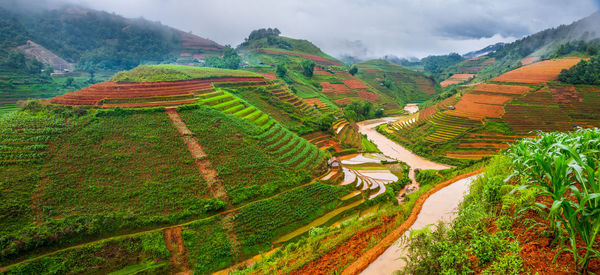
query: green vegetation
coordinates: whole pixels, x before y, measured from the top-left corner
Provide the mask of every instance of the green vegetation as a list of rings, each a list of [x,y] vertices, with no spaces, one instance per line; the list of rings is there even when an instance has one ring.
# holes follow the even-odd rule
[[[9,268],[5,274],[30,274],[53,273],[62,274],[99,273],[129,274],[137,272],[144,271],[151,273],[165,273],[168,269],[167,265],[170,254],[165,245],[162,232],[147,233],[130,236],[111,239],[93,244],[61,251],[50,256],[45,256],[37,260],[18,264]]]
[[[313,75],[315,64],[316,66],[315,62],[307,59],[306,59],[301,62],[302,69],[302,74],[306,77],[311,78]]]
[[[402,60],[401,65],[407,67],[417,67],[422,66],[425,72],[431,74],[438,82],[444,80],[445,76],[442,75],[444,71],[450,67],[459,63],[465,60],[462,56],[456,53],[452,53],[447,55],[433,56],[429,56],[424,58],[419,61],[415,62],[411,62],[407,60]]]
[[[246,71],[232,70],[212,68],[175,65],[142,65],[131,70],[119,72],[112,77],[109,81],[120,82],[148,82],[175,81],[211,78],[236,77],[261,77],[254,73]]]
[[[376,118],[383,117],[383,110],[379,109],[375,110],[372,102],[368,101],[357,101],[353,100],[350,104],[346,105],[344,109],[344,114],[347,119],[356,122]]]
[[[589,60],[583,60],[579,63],[571,68],[561,72],[558,77],[559,81],[566,83],[575,84],[600,85],[600,57],[595,57]]]
[[[241,59],[236,50],[230,47],[232,46],[226,45],[222,52],[222,57],[216,56],[208,56],[204,58],[204,66],[218,68],[232,69],[233,70],[239,69],[241,61]]]
[[[292,190],[281,195],[268,200],[258,202],[250,205],[242,209],[236,216],[234,223],[234,230],[240,243],[240,247],[242,255],[252,255],[269,248],[269,244],[278,237],[283,235],[336,208],[340,203],[338,199],[346,195],[349,191],[347,187],[327,185],[318,182],[301,188]]]
[[[0,10],[0,16],[3,21],[10,21],[10,27],[13,31],[2,32],[2,40],[15,46],[25,44],[26,40],[31,40],[42,45],[69,62],[78,63],[78,67],[86,71],[93,70],[110,70],[129,69],[146,62],[153,62],[157,63],[172,58],[172,53],[181,50],[180,34],[175,30],[166,26],[142,19],[127,19],[110,13],[91,10],[75,7],[30,12],[25,9],[15,9],[21,11],[14,11]]]
[[[220,270],[232,265],[234,258],[233,244],[228,235],[227,229],[223,225],[224,220],[220,217],[205,219],[207,220],[198,221],[186,226],[182,232],[183,241],[189,256],[190,266],[196,272],[202,274],[206,274]]]
[[[526,139],[511,147],[508,153],[514,166],[514,174],[520,176],[525,188],[536,194],[536,198],[551,199],[550,205],[539,203],[534,205],[542,217],[548,221],[548,228],[554,239],[562,245],[562,250],[571,252],[576,263],[579,272],[586,272],[591,259],[600,257],[600,252],[596,248],[596,238],[600,232],[600,176],[598,175],[599,155],[597,148],[600,131],[597,129],[581,130],[571,133],[545,133],[538,139]],[[578,240],[582,240],[583,246],[578,246]]]
[[[409,262],[403,272],[414,274],[442,274],[471,272],[478,270],[485,274],[518,274],[526,271],[520,253],[522,244],[517,239],[516,232],[532,231],[541,238],[551,237],[551,250],[558,254],[566,251],[572,254],[577,273],[586,273],[591,259],[600,257],[596,241],[600,226],[598,193],[599,187],[597,140],[600,136],[599,129],[589,129],[568,133],[542,133],[538,139],[525,139],[512,146],[506,153],[493,158],[486,166],[486,173],[472,185],[471,191],[459,209],[458,218],[449,225],[442,225],[433,230],[429,229],[414,233],[410,242]],[[528,236],[524,241],[533,242],[532,237]],[[421,172],[417,178],[428,175]]]
[[[181,117],[188,126],[203,147],[215,169],[219,172],[219,178],[222,182],[232,202],[237,204],[270,196],[285,190],[307,182],[311,179],[311,172],[307,169],[296,170],[284,163],[280,162],[278,152],[270,153],[260,140],[255,138],[262,130],[256,125],[252,123],[201,105],[198,109],[180,111]],[[296,139],[300,138],[294,135]],[[300,146],[294,148],[299,149]]]
[[[509,160],[505,157],[498,157],[486,166],[485,175],[474,182],[469,193],[459,208],[458,217],[449,225],[439,224],[435,228],[428,227],[422,230],[411,232],[411,237],[409,245],[407,266],[402,270],[403,273],[418,274],[459,274],[470,273],[480,269],[483,274],[519,274],[524,271],[523,262],[519,254],[519,243],[511,230],[513,217],[509,209],[514,206],[528,205],[532,198],[531,193],[525,194],[520,194],[516,197],[510,193],[514,186],[508,185],[502,181],[511,173],[507,166]],[[495,230],[490,230],[490,219],[498,219]]]
[[[425,101],[441,90],[433,79],[422,73],[409,70],[401,66],[393,64],[385,60],[371,60],[357,64],[358,71],[356,76],[373,88],[379,91],[381,95],[386,95],[398,104],[402,106],[407,103],[417,103]],[[387,106],[384,106],[384,109],[391,109]]]

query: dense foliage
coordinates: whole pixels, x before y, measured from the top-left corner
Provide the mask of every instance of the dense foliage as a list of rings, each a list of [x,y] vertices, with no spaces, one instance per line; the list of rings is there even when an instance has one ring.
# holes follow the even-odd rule
[[[180,48],[180,35],[172,29],[160,24],[141,19],[132,20],[108,13],[72,7],[67,8],[34,12],[23,11],[13,12],[3,10],[1,14],[3,20],[11,21],[9,25],[12,31],[2,32],[8,44],[24,44],[26,39],[32,40],[71,62],[79,62],[79,67],[86,70],[108,69],[113,70],[132,68],[143,62],[160,62],[171,57],[171,53]]]
[[[559,74],[558,79],[562,82],[574,84],[600,85],[600,57],[598,56],[587,60],[583,60],[579,63],[569,69],[565,69]]]
[[[309,78],[313,76],[314,70],[315,65],[316,65],[314,61],[307,59],[306,59],[301,62],[302,72],[302,73],[304,76]]]
[[[375,109],[372,102],[363,100],[359,101],[354,101],[354,100],[343,108],[344,115],[348,120],[356,122],[370,119],[382,117],[383,115],[383,109]]]
[[[241,58],[238,54],[236,50],[230,47],[232,46],[226,45],[222,52],[222,57],[216,56],[208,56],[204,58],[204,65],[208,67],[220,68],[231,69],[235,70],[240,68]]]

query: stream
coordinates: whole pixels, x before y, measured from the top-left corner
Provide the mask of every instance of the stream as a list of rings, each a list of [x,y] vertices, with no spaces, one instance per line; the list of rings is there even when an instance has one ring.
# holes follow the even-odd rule
[[[405,245],[400,240],[409,234],[412,229],[420,229],[430,224],[435,224],[441,221],[451,221],[456,215],[456,210],[466,192],[468,192],[470,184],[476,176],[473,176],[456,182],[442,189],[429,197],[425,202],[421,211],[412,227],[398,240],[364,270],[361,274],[391,274],[395,271],[401,269],[405,264],[403,260],[398,258],[404,256]],[[369,140],[376,144],[380,151],[385,155],[404,162],[411,166],[409,176],[413,181],[413,185],[418,186],[415,180],[414,173],[414,169],[435,169],[437,170],[451,168],[450,166],[433,162],[416,155],[407,149],[376,131],[375,127],[381,124],[397,120],[399,117],[386,117],[357,123],[360,133],[365,134]]]

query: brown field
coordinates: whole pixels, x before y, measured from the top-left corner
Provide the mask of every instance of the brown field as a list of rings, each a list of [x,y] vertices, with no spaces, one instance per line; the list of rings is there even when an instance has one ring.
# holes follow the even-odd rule
[[[343,83],[347,86],[352,89],[368,89],[369,87],[364,84],[361,80],[344,80]]]
[[[356,91],[356,92],[359,96],[362,99],[374,102],[380,99],[380,97],[379,95],[368,91],[363,89],[359,90]]]
[[[328,105],[322,101],[318,98],[305,98],[307,99],[302,99],[303,101],[312,106],[317,105],[319,107],[325,107]]]
[[[328,82],[322,82],[319,84],[323,87],[322,92],[325,93],[343,94],[344,93],[352,93],[353,91],[344,84],[332,84]]]
[[[474,74],[454,74],[449,78],[441,82],[440,84],[442,87],[446,87],[450,85],[458,84],[462,82],[467,81],[471,79],[477,75]]]
[[[335,103],[340,104],[348,104],[352,101],[351,100],[350,98],[345,98],[336,100],[335,99]]]
[[[193,94],[200,90],[212,89],[212,83],[225,82],[255,82],[264,81],[265,79],[261,77],[226,77],[224,78],[200,79],[194,80],[163,82],[131,83],[103,82],[95,84],[77,91],[66,93],[65,95],[52,98],[50,102],[53,104],[72,105],[102,105],[102,100],[107,99],[130,99],[135,98],[158,97],[181,96]]]
[[[455,105],[456,110],[449,111],[450,114],[466,117],[475,120],[480,120],[487,117],[491,117],[500,118],[504,112],[503,105],[505,102],[513,98],[512,96],[497,94],[499,95],[469,93],[462,96],[461,100]]]
[[[561,70],[570,68],[582,60],[580,57],[565,57],[563,58],[543,61],[519,68],[501,75],[495,78],[494,81],[503,82],[528,83],[546,83],[551,80],[556,79]]]
[[[521,95],[533,89],[531,88],[526,86],[506,85],[501,85],[493,84],[483,83],[474,88],[474,91],[487,92],[493,93],[510,94]]]

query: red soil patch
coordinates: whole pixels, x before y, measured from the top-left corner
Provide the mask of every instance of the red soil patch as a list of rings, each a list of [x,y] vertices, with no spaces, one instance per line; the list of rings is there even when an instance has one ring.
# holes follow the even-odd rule
[[[449,114],[466,117],[475,120],[479,120],[488,117],[500,118],[504,112],[503,105],[504,103],[513,98],[510,96],[500,95],[476,94],[470,93],[462,96],[461,100],[455,105],[455,110],[448,111]]]
[[[351,101],[351,99],[349,98],[342,98],[344,99],[340,99],[333,101],[336,103],[341,105],[345,104],[349,104]]]
[[[368,89],[369,87],[364,84],[361,80],[343,80],[343,83],[347,86],[352,89]]]
[[[556,79],[561,70],[570,68],[580,62],[583,58],[575,57],[566,57],[564,58],[548,60],[536,63],[516,69],[499,76],[494,79],[495,81],[504,82],[529,83],[545,83],[551,80]]]
[[[512,231],[519,241],[521,250],[520,255],[523,260],[525,269],[528,274],[577,274],[575,264],[571,253],[565,251],[560,253],[555,262],[553,262],[555,256],[560,249],[557,245],[552,243],[553,239],[542,236],[538,226],[530,229],[531,225],[528,221],[532,220],[536,222],[547,226],[548,222],[540,217],[537,213],[530,211],[513,223]],[[592,259],[589,266],[590,273],[598,274],[600,271],[600,259]],[[578,238],[577,243],[578,247],[583,247],[583,242]],[[600,242],[596,239],[596,250]]]
[[[181,81],[159,82],[131,83],[106,82],[98,83],[82,89],[78,91],[66,93],[65,95],[52,98],[50,102],[53,104],[72,105],[101,105],[102,99],[124,99],[133,98],[160,97],[186,95],[192,94],[198,91],[212,88],[212,83],[227,82],[253,82],[264,81],[265,79],[261,77],[226,77],[224,78],[217,78],[201,79]]]
[[[442,87],[446,87],[450,85],[458,84],[462,82],[467,81],[475,77],[475,74],[454,74],[449,78],[441,82],[440,84]]]
[[[334,84],[327,82],[321,82],[320,84],[322,87],[322,92],[325,93],[343,94],[344,93],[352,93],[353,91],[344,84]]]
[[[261,75],[266,79],[271,80],[277,80],[277,78],[274,72],[269,72],[271,73],[257,73]]]
[[[567,106],[571,108],[575,108],[575,104],[583,102],[583,98],[579,91],[572,86],[549,86],[549,90],[552,96],[553,100],[557,103],[562,107]]]
[[[363,89],[359,90],[356,91],[356,92],[361,99],[367,100],[373,102],[374,102],[380,99],[380,97],[379,95],[368,91]]]
[[[372,237],[377,236],[385,232],[390,223],[391,219],[387,217],[383,217],[383,224],[359,232],[346,241],[341,243],[338,247],[328,253],[317,260],[309,263],[298,270],[293,271],[289,274],[330,274],[335,270],[342,268],[361,256],[363,250],[367,248],[367,245]]]
[[[520,95],[532,90],[532,88],[526,86],[506,85],[491,84],[485,83],[483,83],[478,85],[478,86],[474,88],[474,91],[487,92],[494,93],[509,94]]]
[[[540,60],[540,57],[529,57],[525,58],[521,60],[521,64],[525,66],[525,65],[529,65],[536,62]]]
[[[316,105],[318,107],[324,107],[328,106],[327,104],[322,101],[318,98],[308,98],[306,99],[302,99],[303,101],[312,106]]]
[[[313,61],[330,65],[341,66],[342,66],[342,64],[336,61],[331,60],[323,57],[317,56],[308,55],[290,52],[282,52],[267,50],[262,50],[260,51],[268,54],[285,55],[294,55],[309,59]]]
[[[462,143],[458,146],[464,148],[488,148],[505,149],[509,147],[509,144],[505,143],[500,143],[482,142],[477,142],[473,143]]]
[[[164,238],[167,250],[171,253],[170,262],[170,266],[172,270],[178,272],[177,274],[193,274],[193,271],[189,269],[188,259],[184,244],[181,233],[181,227],[174,227],[165,229],[164,234]]]

